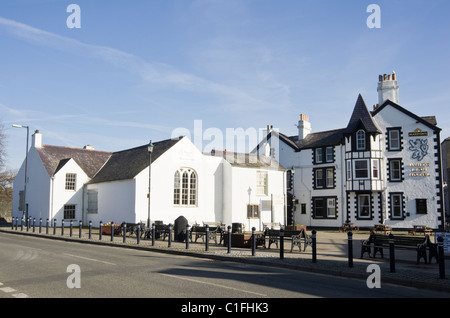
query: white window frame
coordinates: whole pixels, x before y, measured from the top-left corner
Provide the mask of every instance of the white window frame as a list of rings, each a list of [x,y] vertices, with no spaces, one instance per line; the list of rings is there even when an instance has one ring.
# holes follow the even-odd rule
[[[327,198],[327,215],[329,218],[332,217],[336,217],[336,198]]]
[[[333,147],[326,147],[326,162],[333,162],[334,156],[333,151]]]
[[[346,172],[347,180],[352,180],[353,173],[352,166],[352,161],[348,160],[347,163],[347,170]]]
[[[358,130],[356,134],[356,143],[355,141],[356,146],[356,150],[366,150],[366,135],[365,131],[361,129],[362,130]]]
[[[371,217],[371,195],[369,194],[359,194],[357,197],[358,203],[357,201],[358,213],[358,218],[363,219],[370,219]],[[368,215],[362,215],[362,208],[366,207],[366,205],[362,205],[362,198],[367,198],[368,204],[367,206],[368,210]]]
[[[402,181],[402,164],[401,159],[393,159],[389,161],[389,181],[393,181],[395,182]],[[395,178],[394,175],[394,171],[396,171],[398,170],[398,178]],[[394,163],[397,163],[398,162],[399,167],[397,168],[399,169],[394,169]]]
[[[315,162],[318,163],[322,163],[323,161],[323,149],[321,148],[316,148],[315,151]]]
[[[391,206],[391,219],[403,219],[403,195],[400,193],[392,193],[390,194]],[[398,199],[399,204],[395,204],[395,199],[397,196],[399,200]],[[396,210],[397,208],[399,212],[399,216],[395,214]]]
[[[373,159],[372,158],[371,163],[372,179],[377,180],[381,179],[380,178],[380,160],[378,159]]]
[[[398,129],[391,129],[393,130],[389,130],[388,134],[389,142],[389,150],[400,150],[401,148],[400,130]],[[393,136],[393,132],[397,134],[397,136]],[[394,144],[393,146],[394,142],[398,144],[395,147]]]
[[[267,196],[268,194],[268,172],[266,171],[257,171],[256,181],[257,195],[260,196]]]
[[[176,170],[173,176],[174,185],[173,194],[173,200],[172,202],[174,206],[187,207],[193,207],[197,206],[198,202],[198,175],[194,169],[190,168],[183,168]]]
[[[65,184],[65,190],[68,191],[76,191],[76,186],[77,174],[75,173],[66,173]]]

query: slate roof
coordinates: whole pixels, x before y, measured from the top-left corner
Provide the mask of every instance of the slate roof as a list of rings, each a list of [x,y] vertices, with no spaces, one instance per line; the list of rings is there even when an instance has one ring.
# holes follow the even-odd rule
[[[39,148],[35,148],[38,153],[45,168],[50,176],[53,176],[57,172],[72,158],[91,179],[108,159],[112,154],[109,152],[76,148],[64,147],[58,146],[44,145]]]
[[[148,144],[134,148],[112,153],[109,159],[95,176],[89,183],[91,184],[111,181],[115,181],[131,179],[133,178],[143,170],[149,166],[149,159]],[[152,163],[156,160],[165,152],[177,143],[182,138],[177,138],[175,139],[170,139],[157,142],[154,142],[154,148],[152,154]]]
[[[347,134],[351,134],[357,131],[358,129],[363,128],[367,132],[373,134],[381,134],[381,130],[379,129],[367,107],[360,93],[358,98],[351,117],[346,129],[344,133]]]
[[[209,155],[223,158],[225,160],[235,167],[256,168],[263,168],[273,170],[277,170],[284,171],[285,169],[278,161],[273,158],[264,155],[253,153],[240,153],[214,150],[212,153],[205,153],[205,155]]]

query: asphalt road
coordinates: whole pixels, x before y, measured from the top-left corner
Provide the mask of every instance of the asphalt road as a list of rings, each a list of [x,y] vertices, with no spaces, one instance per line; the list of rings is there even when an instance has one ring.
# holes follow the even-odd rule
[[[102,246],[0,233],[0,298],[19,298],[23,297],[42,298],[166,298],[184,298],[182,303],[177,302],[175,310],[181,310],[181,305],[192,305],[201,303],[201,299],[211,299],[218,298],[231,299],[272,298],[284,299],[309,297],[365,297],[450,297],[450,294],[391,285],[382,283],[381,288],[368,288],[366,281],[315,274],[292,270],[238,263],[200,259],[188,256],[180,256],[125,248]]]

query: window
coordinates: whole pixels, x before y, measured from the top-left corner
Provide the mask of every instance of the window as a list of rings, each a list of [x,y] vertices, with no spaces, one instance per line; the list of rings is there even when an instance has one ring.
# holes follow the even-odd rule
[[[391,151],[401,150],[401,135],[400,128],[396,128],[392,129],[388,129],[388,139],[387,137],[388,145],[388,150]]]
[[[332,168],[327,168],[326,171],[326,187],[329,188],[333,188],[334,186],[334,169]]]
[[[314,169],[314,188],[317,189],[329,188],[333,188],[335,187],[334,182],[334,168],[316,168],[318,169]]]
[[[399,193],[392,193],[390,196],[391,214],[391,218],[396,219],[403,218],[403,195]]]
[[[371,216],[371,199],[370,194],[361,194],[357,196],[358,204],[358,217],[361,218],[370,218]]]
[[[336,218],[336,197],[317,197],[313,198],[313,217],[316,218]]]
[[[315,173],[316,177],[316,188],[323,188],[324,184],[323,174],[323,170],[321,169],[317,169]]]
[[[334,160],[334,156],[333,147],[327,147],[326,150],[326,162],[333,162]]]
[[[402,164],[401,159],[389,159],[388,163],[389,165],[389,181],[394,182],[402,181]]]
[[[347,162],[347,170],[346,172],[347,176],[347,180],[351,180],[352,178],[352,167],[351,165],[352,163],[349,159]]]
[[[322,155],[323,157],[323,152],[322,148],[317,148],[315,151],[315,162],[317,163],[321,163],[323,162]]]
[[[379,179],[380,177],[379,172],[380,174],[380,166],[379,168],[380,163],[378,159],[374,159],[370,162],[372,162],[372,178],[375,179]]]
[[[368,160],[366,159],[362,160],[355,160],[354,163],[354,178],[357,179],[367,179],[369,178],[368,167]]]
[[[416,213],[419,214],[427,214],[427,199],[416,199]]]
[[[76,205],[72,204],[68,205],[64,205],[64,219],[75,219]]]
[[[257,171],[257,195],[268,195],[268,173],[265,171]]]
[[[253,204],[248,204],[247,207],[247,217],[248,219],[255,218],[259,218],[260,214],[259,213],[259,205]]]
[[[95,190],[89,190],[87,191],[88,199],[88,205],[87,212],[90,213],[98,213],[98,192]]]
[[[76,190],[76,174],[72,173],[67,173],[66,176],[65,185],[65,189],[68,190]]]
[[[193,169],[187,168],[183,168],[176,171],[174,175],[174,182],[173,203],[174,205],[189,206],[196,206],[198,197],[198,177],[196,173]]]
[[[176,171],[174,177],[174,197],[173,204],[175,205],[179,205],[180,203],[180,191],[181,187],[180,180],[180,172],[178,171]]]
[[[366,150],[366,135],[364,130],[359,130],[356,134],[356,150]]]

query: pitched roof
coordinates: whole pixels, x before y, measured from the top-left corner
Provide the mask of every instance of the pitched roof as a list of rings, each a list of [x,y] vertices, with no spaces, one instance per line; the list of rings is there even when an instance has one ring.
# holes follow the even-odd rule
[[[285,169],[278,161],[271,157],[259,154],[253,153],[240,153],[225,151],[221,151],[215,150],[211,153],[205,153],[205,155],[209,155],[223,158],[225,160],[233,166],[235,167],[254,168],[264,168],[272,170],[279,170],[284,171]]]
[[[409,111],[397,104],[389,100],[386,100],[382,105],[378,107],[372,112],[372,116],[375,116],[380,112],[386,107],[389,105],[409,116],[428,127],[432,129],[432,130],[439,131],[442,129],[438,127],[437,126],[437,122],[435,116],[432,116],[420,117]]]
[[[149,159],[148,144],[134,148],[112,153],[109,159],[95,176],[89,183],[96,183],[132,179],[143,170],[149,166]],[[169,139],[153,143],[154,147],[152,154],[152,163],[160,157],[164,153],[179,141],[182,138],[178,138],[174,139]]]
[[[365,103],[360,93],[356,103],[351,117],[346,129],[344,133],[346,134],[350,134],[361,128],[363,128],[366,132],[374,134],[380,134],[381,132],[374,120]]]
[[[308,134],[303,140],[295,141],[301,151],[303,149],[322,147],[337,145],[343,143],[343,139],[344,133],[346,129],[334,129],[336,130],[331,130],[313,133]],[[296,137],[298,140],[298,136],[293,136]]]
[[[52,176],[58,171],[72,158],[91,179],[93,177],[111,155],[112,154],[109,152],[67,147],[44,145],[39,148],[35,148],[38,153],[45,168],[50,176]]]

